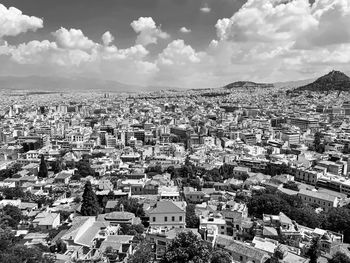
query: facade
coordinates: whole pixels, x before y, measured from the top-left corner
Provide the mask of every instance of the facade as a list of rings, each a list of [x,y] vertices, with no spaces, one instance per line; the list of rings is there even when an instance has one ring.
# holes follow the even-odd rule
[[[158,201],[154,207],[149,211],[150,223],[150,227],[158,227],[171,229],[172,228],[185,228],[186,205],[187,204],[183,202],[163,201]]]
[[[329,209],[338,207],[339,205],[339,200],[337,197],[327,194],[314,191],[306,190],[303,189],[299,191],[297,195],[303,203],[310,205],[314,204],[317,205],[323,209],[327,212]]]

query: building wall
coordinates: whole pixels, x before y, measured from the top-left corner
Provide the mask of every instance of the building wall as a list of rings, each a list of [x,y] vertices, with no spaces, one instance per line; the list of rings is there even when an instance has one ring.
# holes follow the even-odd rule
[[[183,213],[172,213],[156,214],[150,213],[150,226],[165,226],[170,228],[175,227],[180,227],[184,228],[185,226],[185,212],[181,212]]]

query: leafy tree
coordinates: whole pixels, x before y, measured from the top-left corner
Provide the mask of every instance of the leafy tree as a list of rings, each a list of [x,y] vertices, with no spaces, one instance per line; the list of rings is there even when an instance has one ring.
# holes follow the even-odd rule
[[[109,247],[106,247],[104,254],[107,256],[110,262],[114,262],[118,260],[118,251],[112,248],[114,247],[110,246],[107,246]]]
[[[312,239],[310,248],[308,249],[307,256],[309,257],[310,261],[310,263],[317,263],[317,260],[320,255],[321,255],[321,252],[320,247],[321,249],[320,241],[319,237],[317,237]]]
[[[143,209],[143,205],[137,202],[139,201],[135,198],[121,198],[118,202],[117,208],[120,212],[121,208],[121,204],[123,206],[124,210],[125,211],[133,213],[138,217],[142,217],[146,214],[145,213]]]
[[[4,195],[6,199],[20,199],[24,198],[25,194],[23,190],[19,187],[17,186],[13,188],[5,188],[3,192],[3,196]]]
[[[17,173],[21,170],[21,165],[17,163],[15,164],[10,167],[6,169],[0,170],[0,179],[1,181],[7,178],[11,178]]]
[[[56,244],[57,251],[58,253],[62,253],[62,254],[66,252],[67,250],[67,246],[65,242],[63,241],[61,240],[63,239],[59,239],[57,240],[55,246]]]
[[[334,254],[332,258],[328,260],[328,263],[350,263],[350,258],[346,255],[343,253],[338,251],[338,252]]]
[[[84,216],[97,216],[99,213],[99,207],[98,203],[97,198],[92,188],[91,182],[89,181],[87,181],[85,185],[83,196],[82,195],[83,199],[81,209],[81,214]]]
[[[94,176],[95,176],[95,172],[91,167],[88,159],[79,160],[79,161],[77,164],[76,162],[76,166],[78,170],[77,174],[78,173],[81,177]]]
[[[11,229],[9,228],[0,228],[0,256],[5,251],[11,247],[12,247],[15,241],[15,236]]]
[[[52,169],[55,174],[60,172],[62,171],[64,167],[63,160],[62,158],[59,158],[55,160],[52,164]]]
[[[136,250],[133,255],[131,255],[128,259],[127,263],[149,263],[153,262],[154,254],[152,246],[152,244],[145,240],[139,244],[136,248]]]
[[[214,250],[212,254],[211,255],[211,259],[210,263],[231,263],[232,261],[232,259],[229,253],[223,250],[221,250],[217,249],[219,250]]]
[[[325,148],[323,144],[321,144],[321,134],[320,132],[316,132],[314,136],[314,147],[315,151],[319,153],[323,153],[325,150]]]
[[[340,232],[344,234],[344,242],[350,242],[350,209],[343,207],[339,208],[335,208],[331,209],[327,212],[325,216],[325,220],[323,222],[322,228],[331,230],[332,231],[336,232]]]
[[[81,197],[80,196],[76,196],[73,201],[73,202],[77,203],[77,204],[81,202]]]
[[[298,184],[293,181],[289,181],[283,184],[283,188],[290,189],[290,190],[299,191],[299,189]]]
[[[17,263],[21,262],[31,263],[35,263],[48,262],[43,258],[43,254],[42,252],[39,248],[35,247],[30,247],[30,248],[23,245],[15,245],[1,254],[0,255],[0,262],[4,262]]]
[[[186,220],[186,226],[189,228],[198,228],[199,226],[199,219],[197,215],[195,213],[195,205],[193,204],[188,204],[186,208],[186,217],[185,222]]]
[[[144,231],[144,226],[142,224],[134,225],[124,224],[119,225],[121,226],[120,230],[120,234],[125,235],[131,235],[142,234]]]
[[[49,177],[48,176],[48,170],[46,162],[44,158],[44,155],[41,155],[41,159],[39,168],[38,177],[43,178]]]
[[[286,201],[282,199],[276,195],[268,194],[264,194],[266,195],[254,195],[250,200],[247,205],[249,213],[253,216],[257,217],[262,218],[262,215],[267,212],[270,214],[279,214],[279,212],[284,212],[285,214],[289,214],[290,206],[287,201]]]
[[[177,263],[190,262],[203,263],[207,262],[210,258],[210,254],[211,250],[208,244],[205,243],[200,239],[192,232],[180,232],[174,239],[168,247],[163,257],[160,261],[160,263]]]
[[[315,210],[309,206],[293,209],[291,213],[290,214],[290,218],[295,221],[299,223],[297,224],[305,225],[312,228],[316,228],[321,226],[323,222],[323,219],[321,215],[315,212]]]
[[[14,206],[10,205],[6,205],[2,210],[3,214],[0,218],[3,224],[3,221],[4,217],[9,217],[10,220],[9,221],[8,226],[15,228],[23,218],[23,217],[22,213],[20,209]]]

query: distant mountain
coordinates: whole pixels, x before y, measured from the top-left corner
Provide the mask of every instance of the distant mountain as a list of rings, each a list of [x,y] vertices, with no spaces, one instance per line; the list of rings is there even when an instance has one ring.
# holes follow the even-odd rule
[[[116,81],[91,78],[72,78],[56,77],[34,76],[26,76],[22,77],[12,76],[6,76],[4,77],[0,77],[0,90],[5,90],[13,92],[77,92],[82,91],[86,92],[90,91],[99,92],[123,92],[127,93],[144,92],[150,92],[164,90],[177,89],[173,87],[153,86],[142,87],[141,86],[125,84]]]
[[[315,81],[307,85],[296,88],[294,91],[326,91],[324,92],[331,91],[350,91],[350,78],[342,72],[333,70],[329,73],[319,78]]]
[[[273,84],[263,83],[257,83],[249,81],[238,81],[229,84],[223,87],[224,89],[228,89],[229,90],[233,89],[248,88],[246,89],[255,88],[273,88],[274,86]]]

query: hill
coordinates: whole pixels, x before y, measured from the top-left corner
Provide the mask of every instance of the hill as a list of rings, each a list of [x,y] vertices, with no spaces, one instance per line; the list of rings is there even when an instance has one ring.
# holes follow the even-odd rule
[[[273,88],[274,86],[273,84],[263,83],[257,83],[249,81],[238,81],[229,84],[223,87],[225,89],[237,89],[244,88],[248,89],[255,88]]]
[[[294,91],[311,91],[316,92],[316,91],[320,92],[337,91],[350,91],[350,78],[342,72],[333,70],[327,74],[319,78],[315,81],[307,85],[296,88]]]

